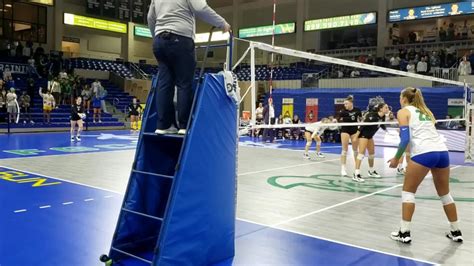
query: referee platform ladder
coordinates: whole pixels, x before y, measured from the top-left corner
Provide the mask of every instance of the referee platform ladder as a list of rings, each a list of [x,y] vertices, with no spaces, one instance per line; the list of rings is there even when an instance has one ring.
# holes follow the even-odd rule
[[[152,88],[148,97],[134,162],[132,168],[128,185],[114,234],[109,254],[101,256],[100,260],[108,265],[210,265],[233,258],[234,252],[236,185],[237,106],[227,95],[224,85],[224,79],[222,75],[206,74],[201,86],[196,89],[186,136],[174,135],[158,135],[154,133],[157,123],[156,96],[157,78],[153,77]]]

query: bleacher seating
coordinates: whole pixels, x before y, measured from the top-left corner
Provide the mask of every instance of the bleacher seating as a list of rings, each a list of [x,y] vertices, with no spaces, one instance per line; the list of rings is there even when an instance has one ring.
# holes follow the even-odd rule
[[[75,58],[70,60],[70,69],[82,69],[102,71],[108,71],[116,74],[124,78],[131,78],[134,76],[129,69],[123,64],[118,62],[112,61],[94,59],[80,58]]]
[[[301,66],[297,64],[292,65],[284,67],[273,67],[273,80],[301,80],[304,73],[317,73],[325,70],[327,67],[323,65]],[[269,80],[271,73],[271,68],[265,65],[257,65],[256,68],[256,80]],[[236,72],[238,79],[242,81],[249,81],[251,77],[250,66],[241,66]]]

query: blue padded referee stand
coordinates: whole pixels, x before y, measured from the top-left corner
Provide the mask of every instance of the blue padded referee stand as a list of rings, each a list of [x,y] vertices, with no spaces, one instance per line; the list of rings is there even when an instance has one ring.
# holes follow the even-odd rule
[[[181,265],[209,265],[231,259],[234,255],[235,215],[236,200],[237,108],[235,104],[226,93],[222,75],[206,74],[202,86],[195,89],[195,95],[187,135],[158,135],[154,133],[157,122],[156,97],[157,78],[154,77],[148,98],[134,163],[110,249],[108,265]]]

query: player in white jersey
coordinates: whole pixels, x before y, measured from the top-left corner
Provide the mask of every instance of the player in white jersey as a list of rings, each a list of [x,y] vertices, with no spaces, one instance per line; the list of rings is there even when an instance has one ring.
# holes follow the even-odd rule
[[[463,242],[462,234],[459,228],[456,206],[449,190],[450,165],[448,149],[436,130],[434,116],[425,103],[420,89],[414,88],[406,88],[401,92],[400,101],[402,108],[398,113],[398,121],[400,128],[400,135],[401,141],[396,156],[389,161],[391,168],[396,168],[400,159],[408,144],[411,146],[411,159],[408,163],[403,186],[402,197],[402,218],[398,232],[392,232],[391,239],[405,243],[411,243],[410,225],[415,208],[415,194],[418,187],[430,170],[431,171],[435,187],[442,203],[446,215],[450,223],[450,229],[446,236],[456,242]]]
[[[305,159],[310,159],[309,153],[309,148],[311,147],[313,139],[316,143],[316,156],[319,158],[324,158],[324,156],[320,151],[321,143],[322,141],[320,136],[323,134],[326,128],[326,127],[322,124],[330,122],[327,118],[323,118],[320,122],[312,123],[305,127],[305,138],[307,142],[306,141],[305,151],[303,157]]]

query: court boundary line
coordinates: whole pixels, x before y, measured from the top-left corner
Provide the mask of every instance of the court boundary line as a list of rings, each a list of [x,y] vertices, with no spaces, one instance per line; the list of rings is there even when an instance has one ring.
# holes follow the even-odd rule
[[[335,243],[342,245],[348,246],[365,250],[377,253],[381,253],[383,254],[406,259],[434,265],[441,265],[438,263],[432,262],[420,259],[413,258],[388,252],[375,249],[361,246],[354,244],[344,242],[327,238],[309,234],[290,229],[278,227],[274,227],[271,225],[261,223],[242,218],[237,218],[237,220],[265,227],[265,228],[260,229],[248,234],[243,235],[241,236],[246,236],[269,228],[278,230],[308,237]]]
[[[237,220],[254,224],[266,227],[250,233],[242,235],[241,237],[249,235],[256,232],[270,228],[282,231],[296,234],[304,236],[311,238],[318,239],[339,244],[352,247],[374,252],[402,258],[429,264],[437,265],[441,265],[441,264],[405,256],[370,248],[357,245],[327,238],[309,234],[290,229],[277,227],[285,223],[279,223],[276,225],[270,225],[257,222],[242,218],[236,217],[236,221]],[[11,167],[3,166],[0,165],[0,167],[13,170],[22,172],[34,175],[38,175],[49,178],[54,179],[73,184],[86,187],[109,192],[117,194],[124,197],[126,193],[122,193],[104,188],[99,187],[81,183],[64,179],[36,173],[30,171],[26,171]],[[465,166],[459,165],[454,166],[451,170]],[[310,163],[313,164],[320,163],[328,161],[329,160],[324,161]],[[265,171],[273,170],[274,169],[269,169]],[[399,186],[403,184],[399,184],[395,186]],[[332,160],[338,160],[337,158]],[[381,193],[380,191],[375,193]],[[335,204],[339,206],[341,204]]]
[[[248,175],[274,171],[287,169],[296,167],[305,166],[323,163],[328,162],[337,161],[335,160],[340,160],[340,158],[334,158],[336,159],[332,159],[320,161],[310,162],[302,164],[293,165],[289,166],[274,168],[262,170],[257,171],[247,172],[240,174],[236,175],[239,177],[240,176],[244,176]]]
[[[326,211],[334,208],[354,202],[363,199],[370,197],[374,195],[378,194],[394,189],[398,187],[403,186],[403,183],[401,183],[388,188],[373,192],[372,193],[361,196],[345,201],[320,209],[304,214],[295,217],[276,223],[272,225],[272,227],[276,227],[285,224],[301,219],[306,217]],[[456,165],[456,166],[450,168],[451,171],[458,168],[463,167],[463,166]],[[430,179],[432,178],[432,174],[430,173],[424,178],[426,179]]]

